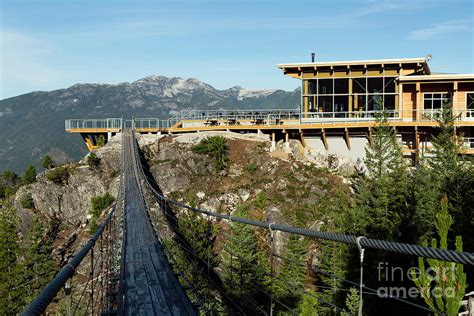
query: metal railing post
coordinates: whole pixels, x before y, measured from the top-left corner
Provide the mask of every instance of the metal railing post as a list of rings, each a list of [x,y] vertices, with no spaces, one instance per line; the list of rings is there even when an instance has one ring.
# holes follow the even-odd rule
[[[359,295],[359,305],[358,316],[362,316],[363,306],[363,286],[364,288],[363,281],[363,265],[364,255],[365,249],[361,246],[360,241],[362,239],[367,238],[363,236],[360,236],[356,238],[356,244],[360,254],[360,274]]]

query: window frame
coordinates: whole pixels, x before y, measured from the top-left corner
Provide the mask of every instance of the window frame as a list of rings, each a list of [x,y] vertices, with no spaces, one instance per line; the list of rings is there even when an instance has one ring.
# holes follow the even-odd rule
[[[436,110],[442,110],[445,103],[444,101],[446,100],[449,102],[453,100],[452,98],[452,94],[448,91],[437,91],[435,92],[423,92],[423,110],[429,110],[433,111]],[[427,101],[426,95],[431,95],[431,98],[428,99],[431,101],[431,107],[429,108],[425,108],[425,101]],[[440,108],[435,108],[433,107],[434,101],[437,101],[440,100],[441,104]],[[441,98],[435,98],[432,96],[436,94],[441,94]],[[444,95],[447,95],[447,98],[444,97]]]
[[[467,118],[474,119],[474,96],[473,97],[473,108],[471,109],[468,108],[468,96],[469,94],[473,94],[474,95],[474,91],[466,91],[466,96],[465,109],[466,113],[465,117]]]

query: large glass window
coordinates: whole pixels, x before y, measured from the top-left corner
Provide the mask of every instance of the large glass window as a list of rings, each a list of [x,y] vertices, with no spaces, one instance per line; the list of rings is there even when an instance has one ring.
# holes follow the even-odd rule
[[[395,83],[396,77],[385,77],[384,80],[385,85],[384,86],[384,92],[387,93],[395,93]]]
[[[308,94],[316,94],[317,92],[317,81],[315,80],[308,80]]]
[[[332,94],[333,92],[333,79],[318,79],[319,83],[318,90],[319,94]]]
[[[354,78],[353,81],[353,93],[364,93],[364,95],[367,91],[366,83],[366,79],[365,77],[363,78]]]
[[[324,117],[331,117],[360,116],[361,112],[386,110],[390,113],[395,113],[396,103],[396,77],[387,77],[382,76],[378,77],[333,78],[305,79],[305,93],[303,97],[304,104],[310,112],[325,112]],[[351,85],[351,93],[348,92]],[[347,113],[350,111],[355,113]]]
[[[383,97],[384,96],[376,94],[378,95],[369,95],[367,109],[367,111],[379,111],[383,110]]]
[[[385,110],[386,110],[389,117],[394,117],[395,115],[395,95],[384,95],[384,101],[383,105]]]
[[[358,111],[365,111],[366,109],[366,95],[359,95],[355,97],[355,103],[353,104],[357,104],[357,107]]]
[[[334,86],[335,94],[348,94],[349,92],[349,79],[348,79],[342,78],[344,79],[334,79]]]
[[[321,111],[322,109],[322,112],[333,112],[332,103],[333,96],[319,96],[318,99],[318,106]],[[332,115],[333,114],[329,115],[332,116]]]
[[[334,112],[336,112],[335,116],[338,117],[347,117],[349,108],[348,107],[348,101],[349,97],[347,96],[335,96],[334,99]]]
[[[468,92],[466,98],[467,96],[467,100],[466,107],[468,110],[474,110],[474,92]]]
[[[467,109],[466,113],[466,117],[470,118],[474,118],[474,92],[470,92],[466,94],[466,109]]]
[[[424,109],[427,110],[442,109],[443,105],[449,102],[450,102],[450,94],[448,93],[424,93]]]
[[[383,91],[384,83],[383,81],[383,77],[371,77],[373,78],[368,78],[368,92],[371,93],[382,93]]]

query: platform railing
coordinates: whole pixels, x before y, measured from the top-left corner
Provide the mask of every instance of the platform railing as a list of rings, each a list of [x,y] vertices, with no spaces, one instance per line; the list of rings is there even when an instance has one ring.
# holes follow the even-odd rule
[[[221,120],[232,119],[245,119],[266,118],[270,117],[278,119],[299,119],[300,113],[300,109],[266,109],[244,110],[185,110],[181,111],[180,120],[208,120],[217,119]]]
[[[123,126],[123,118],[107,118],[105,119],[69,119],[65,121],[65,130],[80,129],[112,129],[121,130]]]
[[[303,112],[293,109],[266,109],[262,110],[191,110],[181,111],[180,115],[176,115],[172,118],[164,120],[157,118],[134,118],[136,130],[164,130],[172,128],[178,122],[194,122],[208,126],[224,126],[252,124],[259,125],[299,124],[338,123],[351,123],[375,121],[381,112],[377,111],[346,111],[324,112],[313,111]],[[83,130],[94,130],[103,129],[107,131],[119,131],[127,127],[131,127],[131,120],[124,120],[120,118],[107,118],[105,119],[70,119],[65,121],[65,127],[66,131]],[[388,121],[421,122],[436,122],[441,116],[441,109],[423,109],[419,110],[386,110]],[[474,122],[474,109],[452,111],[457,122]]]
[[[380,111],[364,111],[360,110],[358,111],[348,111],[326,112],[313,111],[307,112],[302,112],[301,115],[303,122],[329,122],[333,121],[338,123],[345,122],[372,121],[376,120],[382,112]],[[442,111],[441,109],[427,109],[415,110],[409,109],[411,110],[386,110],[387,118],[389,120],[397,120],[417,122],[435,122],[441,117]],[[456,121],[474,121],[474,110],[453,110],[453,115]]]

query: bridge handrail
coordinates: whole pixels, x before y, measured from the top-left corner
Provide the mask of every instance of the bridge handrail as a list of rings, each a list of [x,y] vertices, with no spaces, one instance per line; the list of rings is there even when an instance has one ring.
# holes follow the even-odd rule
[[[102,223],[94,234],[79,251],[61,270],[55,277],[29,305],[24,310],[21,315],[38,315],[43,314],[48,306],[57,294],[65,285],[68,280],[75,274],[76,270],[94,246],[102,234],[112,218],[115,212],[121,194],[119,192],[117,199],[106,218]]]
[[[319,231],[301,227],[296,227],[284,224],[272,223],[231,216],[233,215],[219,213],[190,206],[185,204],[168,198],[156,191],[150,183],[148,178],[143,171],[143,167],[135,152],[137,162],[140,167],[141,173],[148,187],[157,199],[182,207],[194,212],[217,218],[264,228],[273,230],[326,240],[329,240],[357,246],[358,242],[364,248],[370,249],[375,249],[415,256],[459,263],[470,265],[474,265],[474,253],[468,252],[458,252],[453,250],[449,250],[422,246],[414,244],[401,243],[369,238],[358,238],[358,236],[335,233]],[[135,151],[139,145],[134,141]]]

